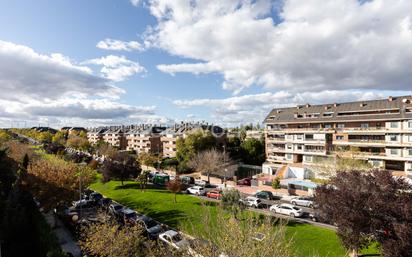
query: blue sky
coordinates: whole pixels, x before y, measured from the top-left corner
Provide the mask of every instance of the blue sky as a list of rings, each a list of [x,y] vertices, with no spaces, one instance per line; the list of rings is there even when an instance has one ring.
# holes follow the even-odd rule
[[[88,0],[30,1],[0,1],[0,69],[0,88],[4,93],[0,98],[0,126],[9,126],[11,122],[26,121],[30,124],[49,124],[56,127],[73,124],[85,126],[147,122],[162,123],[184,120],[204,120],[226,126],[235,126],[242,123],[260,122],[272,107],[291,106],[305,102],[316,103],[367,99],[396,95],[410,94],[412,76],[408,69],[412,61],[412,39],[411,4],[404,1],[369,1],[361,4],[355,0],[338,0],[323,4],[321,0],[296,1],[292,0],[278,1],[259,0],[195,1],[154,0],[150,1],[108,0]],[[113,40],[125,47],[132,40],[136,47],[128,50],[110,50],[97,47],[98,42]]]

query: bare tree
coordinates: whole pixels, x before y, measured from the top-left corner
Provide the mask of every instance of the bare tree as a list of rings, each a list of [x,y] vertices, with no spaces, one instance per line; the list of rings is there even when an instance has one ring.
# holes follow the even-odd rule
[[[169,181],[167,184],[167,189],[173,193],[174,193],[174,203],[178,202],[177,201],[176,197],[177,193],[181,192],[182,188],[182,184],[180,179],[179,176],[176,176],[174,180]]]
[[[232,161],[227,153],[221,152],[215,149],[211,149],[200,152],[194,156],[194,158],[190,160],[188,164],[190,168],[200,172],[206,176],[207,174],[208,182],[210,182],[210,175],[226,176],[225,169],[231,165]]]

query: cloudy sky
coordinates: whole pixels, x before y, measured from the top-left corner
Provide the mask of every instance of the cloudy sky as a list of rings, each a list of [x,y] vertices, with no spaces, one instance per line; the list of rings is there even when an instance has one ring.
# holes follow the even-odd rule
[[[57,127],[72,125],[126,124],[143,122],[162,123],[184,120],[204,120],[225,126],[261,121],[271,108],[307,103],[337,102],[412,94],[412,1],[406,0],[304,0],[186,0],[50,0],[0,1],[0,127],[46,125]]]

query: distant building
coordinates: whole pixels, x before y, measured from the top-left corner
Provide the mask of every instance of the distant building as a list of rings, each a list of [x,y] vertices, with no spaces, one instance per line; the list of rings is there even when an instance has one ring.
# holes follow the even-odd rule
[[[335,155],[337,150],[344,151],[356,150],[350,157],[365,160],[375,167],[394,171],[398,174],[412,174],[412,96],[403,96],[401,97],[390,97],[386,99],[317,105],[301,105],[294,107],[273,109],[265,119],[266,155],[266,162],[262,167],[265,173],[273,175],[283,173],[291,177],[307,177],[305,169],[310,168],[314,162]]]
[[[122,150],[126,149],[127,145],[127,143],[124,129],[121,127],[114,127],[107,129],[103,134],[103,140],[113,146],[117,147]]]
[[[262,140],[260,139],[264,138],[264,131],[262,130],[247,130],[246,133],[246,139],[255,138],[253,139]]]
[[[87,138],[90,143],[94,145],[95,144],[101,140],[105,140],[103,139],[104,133],[108,130],[105,128],[94,128],[87,131]]]
[[[166,127],[155,126],[143,124],[133,129],[129,130],[126,134],[127,146],[126,150],[135,150],[138,154],[143,152],[147,153],[160,154],[162,153],[161,134],[166,128]]]
[[[48,132],[54,134],[58,131],[57,130],[49,127],[32,127],[31,129],[36,131],[39,132]]]
[[[81,132],[87,132],[87,129],[83,127],[63,127],[59,130],[62,131],[68,132],[69,135],[73,133],[74,132],[80,133]]]

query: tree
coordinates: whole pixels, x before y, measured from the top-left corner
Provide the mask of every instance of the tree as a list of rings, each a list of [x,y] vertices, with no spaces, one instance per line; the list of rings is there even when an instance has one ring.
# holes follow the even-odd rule
[[[87,150],[90,146],[90,145],[87,139],[79,136],[71,136],[67,141],[67,146],[76,149],[83,150]]]
[[[102,140],[99,140],[96,144],[95,146],[96,152],[99,155],[103,155],[109,158],[110,158],[114,157],[117,153],[118,152],[117,149],[116,149],[108,143]]]
[[[182,184],[179,176],[176,176],[174,180],[169,181],[167,184],[167,189],[174,194],[174,203],[177,203],[177,198],[176,200],[177,194],[178,193],[180,193],[182,189]]]
[[[207,132],[199,131],[195,131],[189,134],[186,138],[181,138],[177,139],[176,144],[177,153],[176,151],[176,157],[179,162],[178,171],[183,172],[189,170],[188,162],[198,153],[202,151],[216,147],[217,141],[215,137],[208,131]]]
[[[95,171],[87,166],[82,166],[67,162],[61,159],[56,158],[46,159],[48,160],[43,159],[36,161],[30,165],[28,169],[27,182],[31,192],[45,209],[49,209],[55,207],[60,202],[69,203],[77,198],[79,193],[79,185],[81,184],[82,188],[86,188],[95,180]]]
[[[247,164],[256,165],[261,165],[265,160],[265,147],[264,142],[261,141],[254,138],[249,138],[242,142],[241,147],[241,157],[243,161]]]
[[[137,178],[137,180],[139,183],[140,188],[142,192],[144,192],[147,186],[148,179],[150,171],[146,170],[147,171],[142,171],[140,175]]]
[[[5,130],[0,130],[0,143],[2,143],[10,140],[11,138],[10,133],[9,133]]]
[[[151,167],[155,167],[158,161],[158,156],[156,156],[152,154],[144,152],[143,152],[139,154],[137,160],[142,164],[146,166],[146,168]]]
[[[56,134],[53,135],[52,139],[52,143],[55,143],[63,145],[66,143],[66,140],[68,136],[66,131],[57,131]]]
[[[104,161],[102,173],[103,173],[103,183],[115,179],[121,180],[122,187],[124,185],[124,181],[131,178],[136,178],[140,174],[141,170],[139,163],[130,155],[126,152],[118,152],[112,159]]]
[[[163,159],[160,165],[162,169],[168,169],[172,168],[173,169],[177,172],[178,167],[179,163],[177,159],[175,158],[165,158],[167,159]]]
[[[243,220],[237,220],[225,214],[221,208],[217,208],[216,213],[212,213],[205,210],[201,216],[202,218],[201,227],[197,227],[193,229],[195,238],[206,238],[210,240],[210,244],[200,240],[196,240],[192,243],[192,247],[199,256],[209,257],[222,256],[245,256],[250,257],[254,256],[267,257],[273,257],[278,256],[287,257],[296,256],[293,249],[291,240],[286,239],[286,230],[284,225],[274,223],[270,217],[260,218],[252,214],[245,213]]]
[[[81,232],[80,247],[86,252],[94,256],[116,257],[120,256],[129,257],[146,256],[147,249],[145,245],[146,241],[143,237],[142,232],[137,225],[131,227],[127,226],[121,227],[120,225],[110,222],[106,222],[99,224],[93,224],[93,225],[84,227]]]
[[[228,211],[232,214],[234,218],[238,219],[237,215],[244,209],[244,206],[240,204],[241,196],[239,191],[235,189],[227,189],[223,191],[223,192],[221,200],[221,204],[223,208],[223,209]]]
[[[366,172],[361,170],[354,170],[350,171],[342,171],[332,177],[329,184],[320,186],[316,189],[315,200],[319,210],[319,214],[325,219],[330,221],[338,226],[337,232],[343,243],[354,254],[370,243],[371,238],[374,238],[381,242],[382,248],[385,256],[409,256],[411,243],[407,238],[410,235],[411,221],[410,213],[406,214],[412,209],[412,186],[402,179],[393,177],[389,171],[383,170],[374,170],[370,172]],[[397,249],[397,255],[392,255],[394,247]],[[382,231],[385,231],[386,236],[382,236]]]
[[[207,176],[209,183],[210,181],[210,175],[216,175],[225,176],[225,169],[232,162],[227,153],[220,152],[215,149],[209,149],[211,150],[206,150],[198,153],[189,161],[188,166],[194,170],[199,171],[203,174]]]
[[[272,188],[276,189],[280,189],[281,188],[280,183],[280,179],[279,177],[275,177],[277,178],[273,179],[272,184]]]

